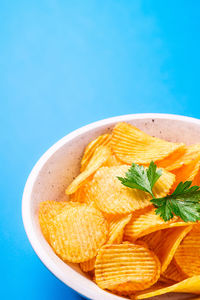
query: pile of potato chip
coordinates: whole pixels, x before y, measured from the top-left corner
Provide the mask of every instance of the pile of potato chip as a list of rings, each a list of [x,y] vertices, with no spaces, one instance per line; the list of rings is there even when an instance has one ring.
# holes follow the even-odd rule
[[[180,292],[200,294],[200,223],[186,223],[177,217],[165,222],[160,216],[155,214],[155,207],[150,203],[151,196],[143,191],[129,188],[121,184],[116,176],[124,176],[132,163],[148,166],[152,159],[162,170],[162,175],[154,186],[153,191],[156,197],[163,197],[172,192],[180,181],[191,180],[193,184],[200,185],[200,144],[188,146],[182,143],[174,143],[150,136],[131,125],[126,123],[118,123],[114,128],[111,134],[105,134],[98,137],[87,145],[82,159],[80,173],[68,187],[65,194],[70,195],[70,201],[61,202],[47,201],[40,203],[39,212],[39,222],[44,236],[55,252],[63,261],[68,262],[79,263],[81,269],[89,274],[100,288],[134,299],[143,299],[171,292]]]

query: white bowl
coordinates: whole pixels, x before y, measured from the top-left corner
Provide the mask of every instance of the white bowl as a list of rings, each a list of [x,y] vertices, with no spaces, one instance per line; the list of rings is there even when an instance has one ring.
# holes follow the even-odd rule
[[[121,121],[129,122],[153,136],[176,142],[184,142],[188,144],[200,142],[200,120],[182,116],[163,114],[136,114],[132,115],[128,115],[111,118],[96,122],[83,127],[67,135],[50,148],[39,160],[33,169],[27,180],[24,191],[22,205],[22,211],[24,226],[28,237],[33,248],[39,257],[46,266],[53,274],[70,287],[87,298],[96,300],[125,299],[112,294],[101,289],[82,272],[77,265],[71,264],[65,264],[53,251],[42,235],[39,225],[37,212],[39,202],[47,200],[58,200],[67,199],[65,193],[65,189],[75,176],[79,173],[80,161],[85,146],[93,139],[105,132],[110,132],[115,124]],[[175,294],[170,296],[170,299],[182,299],[186,299],[182,293],[181,297]],[[166,299],[165,295],[158,299]]]

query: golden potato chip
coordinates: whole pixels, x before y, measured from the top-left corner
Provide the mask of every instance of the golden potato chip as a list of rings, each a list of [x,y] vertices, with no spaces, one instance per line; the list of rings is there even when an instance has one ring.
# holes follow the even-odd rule
[[[172,260],[168,267],[163,274],[163,276],[167,279],[168,279],[179,282],[184,280],[189,277],[187,276],[185,276],[185,274],[181,272],[181,270],[177,268],[176,264],[175,263],[173,258]]]
[[[93,257],[93,258],[87,261],[80,263],[80,268],[83,270],[81,271],[88,272],[93,271],[95,267],[95,265],[96,257]]]
[[[164,277],[165,276],[161,275],[158,281],[159,282],[164,283],[168,285],[171,285],[175,283],[175,281]]]
[[[100,136],[99,136],[94,140],[89,143],[85,149],[84,154],[82,158],[81,165],[81,172],[83,172],[86,168],[94,153],[99,146],[105,146],[109,144],[111,139],[111,135],[109,134],[104,134]]]
[[[129,215],[117,215],[111,216],[108,218],[107,218],[109,226],[109,230],[107,244],[120,243],[122,242],[123,236],[124,228],[126,225],[130,220],[132,216],[132,214],[127,214]]]
[[[180,219],[176,216],[172,219],[166,222],[158,215],[156,215],[155,210],[155,208],[150,207],[146,207],[148,208],[134,212],[131,220],[126,226],[124,230],[124,240],[127,240],[133,242],[137,239],[141,237],[156,231],[159,230],[169,228],[182,226],[186,226],[186,223]],[[188,222],[187,225],[194,224],[189,222]]]
[[[114,242],[116,244],[121,244],[123,241],[123,236],[124,232],[122,230],[120,234],[119,232],[119,234],[116,238]]]
[[[166,157],[184,145],[184,144],[168,142],[151,136],[147,134],[135,127],[129,124],[125,123],[119,123],[114,127],[112,135],[111,145],[114,152],[117,157],[118,158],[125,163],[130,164],[134,163],[143,164],[149,164],[152,160],[156,162]]]
[[[56,216],[53,221],[52,220],[53,225],[50,229],[50,241],[51,245],[57,254],[64,260],[78,263],[82,262],[87,261],[96,256],[98,250],[106,241],[108,233],[108,227],[107,222],[101,212],[94,208],[85,204],[80,204],[78,205],[64,208],[61,213]]]
[[[156,165],[160,168],[165,168],[166,170],[171,171],[174,169],[176,169],[176,160],[177,162],[177,166],[181,167],[180,166],[181,164],[180,160],[184,155],[186,152],[187,148],[183,143],[183,145],[169,155],[163,159],[157,162]]]
[[[161,230],[150,234],[143,237],[142,240],[146,242],[150,250],[152,250],[157,256],[161,263],[161,273],[162,273],[166,270],[172,259],[178,247],[182,240],[188,233],[192,228],[192,226],[183,226],[185,227],[170,228]]]
[[[66,194],[71,194],[75,192],[85,181],[105,163],[110,156],[111,155],[111,151],[109,147],[105,146],[99,146],[95,151],[85,170],[76,177],[74,181],[70,184],[66,190]]]
[[[177,266],[186,276],[191,277],[196,275],[200,275],[200,232],[196,231],[197,230],[192,230],[183,240],[181,244],[179,246],[174,256],[175,264],[176,262]]]
[[[93,180],[87,180],[76,192],[70,195],[70,201],[83,203],[87,203],[88,204],[92,202],[93,200],[94,199],[90,198],[90,193],[88,193],[89,188],[90,190],[91,181]]]
[[[194,223],[193,228],[192,230],[195,231],[200,232],[200,222],[196,223]]]
[[[171,157],[169,157],[158,163],[158,166],[161,167],[165,168],[169,171],[172,171],[180,168],[189,164],[195,160],[198,159],[199,161],[200,157],[200,144],[196,144],[188,146],[187,146],[177,152],[177,151],[171,154]]]
[[[191,185],[195,185],[196,184],[198,179],[196,179],[200,170],[200,161],[199,159],[195,159],[197,160],[192,161],[186,165],[185,165],[178,169],[172,171],[175,175],[176,176],[176,180],[173,185],[171,190],[174,191],[177,185],[182,181],[182,182],[189,181],[193,181],[193,184]]]
[[[43,234],[46,240],[49,242],[49,228],[51,225],[52,219],[63,210],[61,209],[64,208],[67,202],[48,201],[44,201],[39,204],[39,210],[38,214],[40,226]]]
[[[183,293],[189,293],[196,294],[200,294],[200,276],[194,276],[178,283],[171,285],[164,284],[160,283],[157,283],[152,287],[144,291],[139,292],[134,296],[132,296],[132,299],[144,299],[156,296],[161,295],[172,292]]]
[[[98,170],[95,174],[93,180],[90,191],[91,195],[90,197],[93,197],[98,208],[103,212],[109,214],[124,214],[129,213],[134,211],[151,205],[149,200],[153,197],[147,193],[143,191],[135,189],[131,189],[123,185],[119,180],[117,176],[123,177],[130,167],[126,165],[120,165],[122,166],[110,167],[103,167]],[[163,170],[163,173],[154,186],[153,190],[155,197],[162,197],[167,194],[175,179],[173,174]]]
[[[104,245],[99,251],[96,259],[95,268],[95,273],[96,281],[99,287],[103,289],[107,289],[125,293],[133,292],[139,290],[146,288],[154,284],[158,279],[160,275],[160,263],[155,254],[146,248],[142,246],[134,244],[130,244],[124,243],[126,244],[115,245],[117,244],[108,245]]]
[[[116,154],[112,154],[108,159],[104,165],[105,166],[110,167],[115,166],[119,166],[123,164],[120,160],[118,160],[116,156],[114,155]]]

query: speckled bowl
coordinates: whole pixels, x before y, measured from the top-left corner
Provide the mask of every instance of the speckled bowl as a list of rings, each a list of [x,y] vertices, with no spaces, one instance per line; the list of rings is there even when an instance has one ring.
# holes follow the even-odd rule
[[[37,212],[39,202],[47,200],[62,200],[67,198],[64,192],[66,187],[79,172],[80,162],[85,146],[93,139],[103,133],[110,132],[115,124],[121,121],[129,122],[153,136],[176,142],[184,142],[188,144],[200,142],[200,120],[182,116],[162,114],[136,114],[132,115],[128,115],[111,118],[96,122],[83,127],[67,135],[50,148],[39,160],[33,169],[26,183],[23,196],[22,207],[22,212],[25,229],[31,244],[38,256],[46,266],[53,274],[70,287],[89,299],[101,300],[125,299],[102,290],[83,273],[76,264],[65,264],[53,251],[44,238],[39,227]],[[192,299],[191,295],[171,294],[155,298],[157,299]]]

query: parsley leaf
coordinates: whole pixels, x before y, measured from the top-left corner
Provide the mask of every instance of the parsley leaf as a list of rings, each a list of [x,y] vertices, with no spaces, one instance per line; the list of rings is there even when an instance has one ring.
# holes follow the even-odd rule
[[[166,222],[176,216],[180,217],[184,222],[195,222],[200,220],[200,186],[191,186],[192,181],[180,182],[172,194],[162,198],[155,198],[152,189],[156,182],[162,174],[162,170],[157,168],[156,164],[152,161],[148,168],[144,168],[144,167],[133,163],[132,165],[125,175],[125,177],[117,177],[121,182],[124,185],[130,188],[137,189],[147,192],[154,198],[151,201],[156,209],[155,212],[158,215]]]
[[[158,214],[166,221],[173,219],[174,215],[178,216],[185,222],[195,222],[200,220],[200,186],[191,186],[192,182],[190,181],[185,182],[180,182],[172,194],[162,198],[152,199],[151,201],[156,208],[156,214]]]
[[[125,177],[117,177],[121,182],[122,184],[126,186],[134,189],[138,189],[149,193],[154,199],[153,190],[152,192],[153,187],[156,182],[160,177],[162,174],[162,170],[157,168],[156,164],[152,161],[149,166],[149,167],[145,169],[144,167],[133,163],[129,170],[126,172]]]

